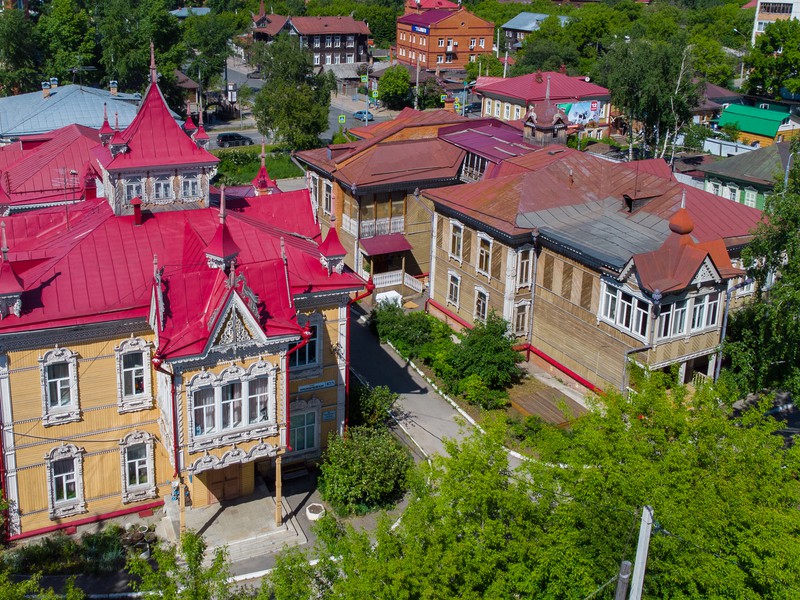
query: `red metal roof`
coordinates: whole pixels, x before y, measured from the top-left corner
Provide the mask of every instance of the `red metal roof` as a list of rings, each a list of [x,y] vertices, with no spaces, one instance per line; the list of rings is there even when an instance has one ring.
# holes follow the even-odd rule
[[[400,252],[411,250],[412,246],[408,241],[403,234],[396,233],[394,234],[383,235],[370,238],[363,238],[359,241],[361,246],[367,256],[374,256]]]
[[[184,132],[171,115],[164,99],[157,85],[151,84],[148,88],[139,111],[129,126],[119,136],[127,145],[127,151],[113,156],[109,149],[101,146],[95,149],[94,154],[106,170],[115,171],[148,167],[185,166],[212,166],[219,162],[218,158],[201,148]]]
[[[302,35],[339,34],[357,34],[370,35],[370,31],[368,25],[363,21],[358,21],[349,16],[308,16],[304,17],[291,17],[291,25]]]
[[[414,13],[406,14],[397,19],[397,23],[424,26],[428,27],[429,26],[438,23],[455,14],[454,11],[445,9],[433,9],[418,14]]]
[[[253,16],[258,26],[254,30],[255,32],[264,33],[272,37],[277,36],[287,23],[289,17],[275,14],[270,14],[264,15]]]
[[[479,78],[474,90],[480,94],[518,99],[527,103],[539,102],[545,99],[548,75],[550,78],[550,99],[555,102],[568,102],[586,98],[601,98],[609,96],[609,91],[605,88],[587,81],[585,77],[575,77],[559,72],[541,72],[492,81],[491,78]]]
[[[445,0],[406,0],[405,5],[406,12],[419,10],[426,11],[437,9],[442,9],[452,11],[459,10],[460,6],[459,4]]]
[[[326,257],[343,257],[346,255],[346,251],[339,238],[338,233],[335,227],[331,227],[328,232],[324,240],[319,246],[319,250],[322,255]]]

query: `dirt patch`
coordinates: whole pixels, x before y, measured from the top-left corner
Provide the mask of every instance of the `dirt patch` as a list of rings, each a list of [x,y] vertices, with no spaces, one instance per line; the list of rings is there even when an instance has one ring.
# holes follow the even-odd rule
[[[522,416],[535,415],[549,423],[561,426],[567,424],[572,420],[588,412],[585,408],[559,391],[546,385],[534,377],[525,377],[521,382],[513,387],[509,392],[509,397],[512,407]]]

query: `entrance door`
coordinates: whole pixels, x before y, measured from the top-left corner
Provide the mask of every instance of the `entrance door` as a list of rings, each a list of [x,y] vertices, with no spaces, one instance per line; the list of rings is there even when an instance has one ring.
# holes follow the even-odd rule
[[[207,472],[207,484],[209,496],[208,500],[209,504],[237,498],[241,495],[241,465],[234,465],[217,471],[216,469]]]

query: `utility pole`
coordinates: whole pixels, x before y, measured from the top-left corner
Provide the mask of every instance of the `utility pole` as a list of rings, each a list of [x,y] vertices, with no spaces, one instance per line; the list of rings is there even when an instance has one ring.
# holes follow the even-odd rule
[[[503,68],[503,78],[506,78],[508,62],[508,50],[505,51],[505,56]]]
[[[640,530],[639,535],[636,555],[633,570],[631,589],[629,600],[641,600],[644,576],[646,566],[650,537],[653,521],[653,509],[649,506],[644,506],[642,510]]]
[[[614,600],[625,600],[629,587],[631,572],[631,562],[626,560],[621,563],[620,570],[618,576]]]

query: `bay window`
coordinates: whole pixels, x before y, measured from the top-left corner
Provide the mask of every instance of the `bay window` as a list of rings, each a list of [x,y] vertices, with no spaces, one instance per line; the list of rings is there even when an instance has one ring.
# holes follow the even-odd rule
[[[601,304],[601,319],[628,333],[641,338],[647,338],[650,305],[646,301],[636,297],[631,294],[604,283]]]

